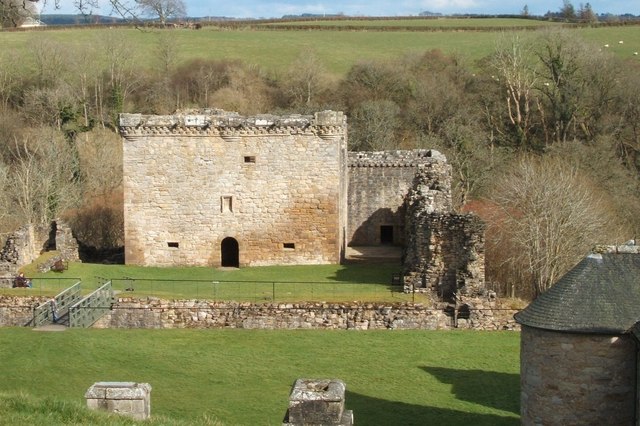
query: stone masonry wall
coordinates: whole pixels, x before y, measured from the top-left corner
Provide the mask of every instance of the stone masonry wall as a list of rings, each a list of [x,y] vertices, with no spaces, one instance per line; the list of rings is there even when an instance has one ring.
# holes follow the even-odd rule
[[[513,318],[515,310],[502,307],[500,303],[486,298],[482,299],[466,300],[471,309],[464,318],[460,317],[456,321],[445,303],[432,306],[408,303],[311,303],[268,303],[264,304],[228,302],[217,302],[202,300],[166,300],[150,298],[139,299],[119,298],[111,311],[95,324],[96,328],[228,328],[265,329],[349,329],[362,330],[385,329],[424,329],[429,330],[458,328],[482,330],[516,330],[518,326]],[[0,326],[22,326],[30,323],[33,307],[47,300],[40,297],[24,297],[0,296]]]
[[[469,214],[461,215],[457,214],[423,213],[412,219],[407,228],[408,239],[404,267],[404,283],[408,290],[421,288],[432,290],[440,299],[451,300],[457,292],[466,295],[476,295],[484,292],[485,263],[484,250],[484,224],[477,216]]]
[[[60,251],[59,258],[70,261],[79,261],[78,244],[72,235],[71,228],[63,221],[57,220],[48,226],[41,226],[25,225],[9,236],[4,246],[0,252],[0,281],[0,287],[10,287],[13,279],[21,267],[34,261],[44,251],[55,248]]]
[[[630,335],[615,336],[606,335],[562,333],[523,326],[521,337],[521,425],[634,425],[634,408],[636,372],[636,346]]]
[[[36,296],[28,297],[22,297],[2,295],[0,297],[0,327],[15,326],[26,326],[31,325],[33,317],[34,308],[47,301],[50,297],[40,297]]]
[[[374,303],[269,303],[263,304],[191,300],[175,301],[121,298],[107,317],[100,321],[97,327],[121,328],[233,328],[260,329],[356,329],[360,330],[381,329],[441,329],[462,328],[488,330],[517,329],[516,323],[513,319],[514,310],[502,309],[487,300],[473,304],[474,308],[469,318],[454,323],[452,316],[445,312],[444,306],[430,306],[407,303],[394,304]]]
[[[127,264],[164,266],[179,265],[221,265],[221,241],[229,236],[238,242],[240,267],[276,264],[312,264],[340,262],[344,254],[346,225],[346,119],[342,113],[327,111],[310,116],[264,116],[246,117],[218,110],[207,110],[169,116],[143,116],[139,114],[121,114],[120,131],[124,139],[124,160],[125,260]]]
[[[3,248],[0,252],[0,276],[11,277],[15,276],[20,267],[33,261],[39,254],[42,249],[42,245],[49,238],[47,233],[39,232],[33,225],[24,225],[8,237]]]
[[[443,177],[429,169],[420,168],[416,174],[412,187],[407,196],[405,257],[403,267],[405,290],[425,289],[432,292],[441,300],[452,301],[458,295],[473,296],[484,293],[485,260],[484,253],[484,235],[485,225],[477,216],[470,214],[456,214],[451,211],[450,184],[450,175]],[[442,211],[439,206],[448,206],[449,210]]]
[[[430,185],[437,188],[444,196],[439,198],[434,205],[435,211],[451,211],[450,182],[451,169],[443,155],[433,150],[414,150],[408,151],[354,152],[349,153],[348,235],[347,239],[348,245],[381,245],[381,226],[392,226],[392,244],[403,245],[405,241],[404,227],[405,223],[406,197],[413,184],[418,169],[423,168],[429,171]]]

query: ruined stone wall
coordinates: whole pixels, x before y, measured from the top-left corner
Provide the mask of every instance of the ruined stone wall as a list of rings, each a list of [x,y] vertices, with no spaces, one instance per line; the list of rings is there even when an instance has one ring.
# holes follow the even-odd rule
[[[32,225],[25,225],[9,235],[0,254],[0,275],[5,276],[15,276],[20,267],[33,261],[39,254],[42,249],[42,243],[48,239],[48,234],[39,231]]]
[[[451,300],[454,294],[473,295],[481,294],[484,290],[485,263],[484,250],[484,224],[477,216],[470,214],[421,213],[410,221],[407,230],[407,244],[405,252],[404,275],[404,283],[408,290],[415,288],[432,290],[440,299]]]
[[[382,243],[403,245],[405,241],[404,231],[406,210],[405,202],[419,167],[429,171],[423,175],[430,177],[427,184],[443,195],[434,200],[434,211],[451,211],[451,169],[443,155],[433,150],[414,150],[407,151],[355,152],[349,153],[349,172],[348,217],[349,221],[347,241],[349,245],[378,245]],[[388,229],[382,230],[383,225]]]
[[[124,140],[125,262],[129,264],[162,266],[183,265],[221,265],[222,239],[230,237],[238,242],[240,265],[339,263],[344,255],[346,226],[346,119],[342,113],[328,111],[309,116],[276,117],[272,116],[245,117],[216,110],[209,110],[196,113],[167,116],[143,116],[139,114],[122,114],[120,120],[120,130]]]
[[[154,298],[120,298],[107,315],[95,324],[95,328],[236,328],[259,329],[349,329],[362,330],[385,329],[416,329],[435,330],[439,329],[516,330],[520,329],[512,317],[517,311],[501,305],[498,301],[485,298],[469,299],[465,301],[470,310],[462,312],[455,318],[447,304],[426,305],[415,303],[336,303],[316,302],[282,303],[217,302],[204,300],[166,300]],[[33,307],[47,301],[45,297],[20,297],[0,295],[0,326],[19,326],[28,325],[32,318]]]
[[[59,253],[61,259],[67,261],[80,261],[79,252],[79,246],[77,240],[73,235],[70,226],[63,221],[59,220],[55,220],[55,248]]]
[[[417,171],[412,187],[407,196],[405,257],[403,267],[405,290],[410,291],[421,289],[432,292],[441,300],[452,301],[458,295],[472,296],[484,293],[484,235],[485,225],[477,216],[470,214],[461,215],[448,211],[439,211],[437,206],[446,205],[451,206],[450,192],[445,192],[442,188],[450,188],[450,180],[442,184],[439,180],[434,180],[433,171],[427,168],[422,168]]]
[[[634,424],[634,409],[636,370],[636,346],[631,336],[562,333],[523,326],[521,337],[521,424],[526,425],[629,425]]]
[[[0,287],[10,287],[12,282],[10,278],[15,276],[21,267],[34,261],[44,251],[55,249],[60,251],[60,258],[70,261],[79,261],[78,246],[77,242],[73,236],[70,227],[63,221],[57,220],[48,226],[42,226],[24,225],[8,237],[3,248],[0,252],[0,278],[5,277],[10,279],[0,279]]]

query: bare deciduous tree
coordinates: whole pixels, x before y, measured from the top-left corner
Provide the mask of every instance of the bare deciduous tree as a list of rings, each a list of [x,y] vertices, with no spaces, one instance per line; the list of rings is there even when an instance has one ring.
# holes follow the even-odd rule
[[[505,107],[509,125],[514,131],[518,146],[529,149],[532,128],[535,124],[532,111],[535,101],[536,73],[531,62],[533,55],[533,50],[530,44],[516,36],[508,40],[504,39],[500,41],[492,58],[492,64],[496,71],[498,82],[506,93],[505,98],[506,102]]]
[[[37,33],[31,38],[28,49],[29,57],[33,67],[32,76],[39,87],[48,87],[60,85],[61,77],[66,75],[68,70],[68,59],[71,55],[69,51],[64,49],[62,44],[52,41],[51,38],[44,34]]]
[[[186,16],[186,6],[184,0],[137,0],[138,4],[143,16],[158,18],[161,25],[165,26],[168,20],[174,18],[182,18]]]
[[[95,129],[90,132],[86,132],[77,142],[80,161],[80,168],[83,173],[82,191],[86,200],[96,197],[102,197],[120,190],[122,185],[122,140],[116,133],[103,129]]]
[[[77,180],[74,175],[75,169],[74,153],[69,144],[60,133],[49,129],[44,128],[36,130],[15,145],[14,158],[10,171],[10,195],[24,222],[36,224],[43,224],[48,223],[69,208],[75,207],[79,201],[79,190]]]
[[[493,193],[492,201],[498,208],[497,219],[492,224],[493,250],[499,250],[506,255],[501,266],[513,271],[512,277],[520,276],[524,282],[512,284],[519,288],[520,293],[535,297],[547,289],[590,250],[597,243],[610,243],[618,238],[615,218],[611,213],[604,198],[576,167],[557,159],[547,158],[523,157],[500,180]]]
[[[487,183],[504,161],[505,155],[503,151],[491,145],[485,138],[484,134],[477,123],[467,123],[452,119],[443,126],[438,136],[426,136],[420,142],[420,147],[427,149],[437,149],[446,155],[448,161],[452,166],[452,184],[453,206],[457,209],[465,206],[470,199],[479,196],[487,186]]]
[[[349,142],[351,150],[376,150],[397,149],[395,135],[400,123],[399,120],[400,108],[393,101],[387,100],[374,101],[362,102],[352,113],[352,129]]]
[[[318,94],[325,86],[327,78],[327,73],[324,66],[317,55],[312,52],[304,52],[293,61],[285,75],[285,91],[292,100],[293,107],[310,107],[313,101]]]

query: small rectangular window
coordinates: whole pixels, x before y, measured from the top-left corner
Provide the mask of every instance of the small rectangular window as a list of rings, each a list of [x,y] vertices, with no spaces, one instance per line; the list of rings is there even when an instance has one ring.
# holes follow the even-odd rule
[[[179,248],[179,242],[167,242],[168,247],[173,248]]]
[[[244,156],[244,163],[255,163],[256,161],[256,157],[254,156]]]
[[[231,196],[222,196],[221,199],[221,212],[225,213],[226,212],[232,212],[233,210],[233,201]]]
[[[295,243],[283,243],[283,248],[286,249],[292,250],[295,249]]]

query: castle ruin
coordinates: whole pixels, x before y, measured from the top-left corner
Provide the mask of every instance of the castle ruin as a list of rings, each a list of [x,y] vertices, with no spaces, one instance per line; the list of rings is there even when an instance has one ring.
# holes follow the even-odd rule
[[[309,116],[265,116],[245,117],[217,110],[167,116],[120,115],[120,130],[124,139],[123,162],[125,221],[125,263],[152,266],[192,265],[196,266],[258,266],[262,265],[339,263],[343,258],[346,245],[346,119],[342,113],[328,111]]]
[[[347,153],[347,121],[342,112],[325,111],[309,116],[297,115],[283,116],[263,115],[248,117],[219,110],[204,110],[165,116],[120,114],[120,132],[124,140],[125,263],[147,266],[245,266],[338,263],[344,260],[347,245],[356,246],[392,245],[405,247],[403,274],[409,289],[433,290],[448,299],[459,290],[482,287],[484,276],[483,228],[477,219],[452,213],[451,200],[451,168],[442,154],[432,150],[365,152]]]

